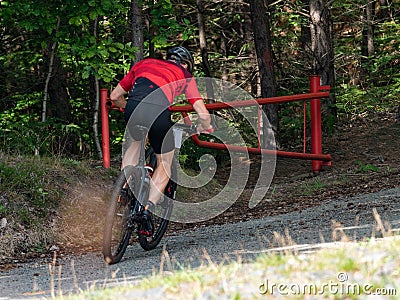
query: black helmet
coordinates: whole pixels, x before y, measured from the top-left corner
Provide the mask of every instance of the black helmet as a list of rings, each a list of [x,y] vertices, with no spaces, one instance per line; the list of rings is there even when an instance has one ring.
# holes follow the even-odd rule
[[[171,47],[167,52],[167,59],[175,60],[176,62],[181,63],[186,63],[188,66],[188,71],[192,72],[194,65],[194,60],[191,54],[185,47],[181,46]]]

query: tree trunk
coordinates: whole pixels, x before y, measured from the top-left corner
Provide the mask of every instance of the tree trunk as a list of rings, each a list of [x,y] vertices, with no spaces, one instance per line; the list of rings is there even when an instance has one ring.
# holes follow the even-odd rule
[[[57,47],[57,42],[53,42],[49,54],[49,65],[48,72],[45,83],[44,94],[44,98],[42,104],[42,116],[41,121],[44,122],[46,121],[47,111],[47,107],[49,92],[48,93],[50,80],[53,75],[53,67],[55,54]],[[57,29],[57,33],[60,25],[60,18],[58,18]]]
[[[48,87],[48,91],[49,99],[47,107],[47,114],[52,117],[61,121],[68,124],[71,120],[71,106],[69,100],[69,95],[67,89],[67,81],[66,76],[60,59],[55,53],[53,62],[52,75],[49,80]],[[52,53],[49,50],[48,53]]]
[[[373,18],[374,14],[374,3],[368,2],[363,8],[363,13],[361,17],[362,25],[363,29],[362,30],[361,57],[361,68],[360,77],[361,83],[366,84],[369,72],[368,68],[368,64],[370,60],[370,58],[374,53],[374,22]]]
[[[135,52],[135,56],[134,63],[138,62],[144,58],[143,41],[144,41],[143,36],[143,25],[141,13],[141,8],[139,4],[139,0],[132,0],[131,3],[131,20],[132,42],[132,46],[138,48],[138,51]]]
[[[94,136],[95,144],[99,159],[102,159],[103,155],[99,137],[98,129],[99,127],[99,118],[100,96],[100,90],[98,78],[94,76],[91,76],[91,81],[90,85],[91,85],[95,96],[94,101],[91,103],[94,103],[93,116],[93,125],[92,125]]]
[[[311,48],[313,56],[313,74],[321,76],[321,85],[329,85],[333,89],[335,85],[334,66],[334,57],[332,35],[332,22],[328,5],[325,0],[310,0],[310,22],[311,44]],[[337,117],[336,100],[334,93],[330,93],[330,99],[322,101],[323,109],[329,117],[328,118],[332,117],[335,123]]]
[[[98,158],[102,160],[103,156],[102,149],[100,141],[98,129],[99,127],[99,119],[100,97],[100,90],[99,81],[97,77],[92,74],[89,78],[89,97],[93,106],[93,122],[92,126],[96,148],[98,154]],[[98,37],[98,22],[97,18],[92,22],[92,26],[93,35],[97,41]]]
[[[205,9],[204,7],[203,0],[197,0],[197,9],[198,7],[197,14],[198,19],[199,35],[199,40],[202,59],[202,63],[204,72],[206,76],[207,77],[211,77],[211,73],[208,59],[207,44],[205,28],[204,13]]]
[[[301,34],[300,39],[301,45],[305,55],[304,54],[304,59],[305,59],[304,63],[307,64],[313,59],[309,57],[312,57],[311,52],[311,37],[310,24],[305,24],[305,22],[302,22],[301,27]],[[302,0],[302,12],[303,12],[308,15],[310,8],[310,0]]]
[[[274,71],[273,54],[271,43],[270,27],[268,10],[264,1],[265,0],[249,0],[251,14],[255,45],[260,76],[261,86],[261,97],[265,98],[277,96],[277,89]],[[278,141],[278,130],[279,126],[278,111],[278,105],[274,104],[270,104],[268,105],[264,105],[263,109],[268,117],[270,127],[269,129],[268,122],[264,122],[264,136],[266,137],[270,136],[267,131],[272,130],[275,136],[276,141]],[[266,148],[275,147],[275,144],[270,146],[269,141],[264,140],[262,145]]]
[[[205,75],[205,77],[212,77],[211,74],[209,62],[208,57],[207,44],[205,28],[204,13],[205,10],[203,0],[197,0],[197,7],[198,9],[197,14],[198,18],[199,36],[200,47],[202,59],[202,64]],[[206,85],[207,99],[209,103],[215,102],[214,99],[214,88],[213,90],[212,80],[207,80]],[[214,123],[215,126],[215,122]]]
[[[48,58],[44,60],[49,62],[48,68],[49,72],[48,76],[46,80],[45,97],[49,96],[43,101],[43,105],[42,120],[46,120],[46,114],[62,121],[65,123],[70,123],[71,119],[71,106],[69,100],[69,96],[67,88],[68,87],[67,78],[62,65],[61,60],[57,55],[57,44],[53,42],[48,44],[44,54]],[[57,31],[60,25],[60,18],[58,18]]]
[[[52,76],[53,70],[53,66],[55,53],[57,45],[58,44],[54,41],[51,47],[49,63],[48,73],[46,77],[44,92],[44,97],[42,103],[42,114],[41,121],[44,122],[46,121],[47,111],[47,107],[49,92],[48,93],[49,87],[49,83]]]
[[[374,3],[370,2],[365,5],[365,6],[363,10],[363,19],[362,44],[361,50],[363,58],[363,59],[367,58],[373,55],[375,50],[374,47]]]

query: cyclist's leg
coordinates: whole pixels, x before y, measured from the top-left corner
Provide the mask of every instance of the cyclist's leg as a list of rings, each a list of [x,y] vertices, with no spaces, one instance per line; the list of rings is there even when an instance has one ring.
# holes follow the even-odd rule
[[[153,124],[149,132],[149,139],[157,158],[157,166],[153,174],[150,187],[149,201],[155,204],[159,201],[169,181],[171,174],[171,167],[174,156],[174,150],[175,148],[173,132],[172,130],[173,124],[170,111],[166,109],[159,115]]]
[[[156,166],[150,184],[148,201],[143,216],[144,220],[142,228],[139,232],[139,241],[144,250],[152,250],[160,241],[167,228],[169,219],[172,209],[172,204],[168,205],[169,200],[165,206],[157,205],[160,201],[160,198],[164,198],[163,194],[171,176],[171,168],[174,156],[174,137],[171,129],[173,125],[170,111],[166,108],[164,108],[152,125],[149,132],[149,140],[157,160]]]
[[[141,145],[140,141],[141,137],[136,135],[135,129],[135,125],[141,125],[150,128],[157,118],[169,104],[168,100],[165,97],[161,89],[149,80],[145,78],[137,78],[134,88],[129,91],[128,100],[125,107],[124,116],[127,126],[127,140],[121,169],[128,165],[137,165],[140,153]]]
[[[132,140],[130,145],[125,149],[124,156],[122,160],[121,170],[123,170],[125,167],[130,165],[135,166],[137,165],[140,153],[141,141],[138,141]]]
[[[150,129],[151,134],[155,140],[160,140],[159,144],[161,145],[163,139],[172,125],[171,114],[168,108],[169,103],[161,89],[146,78],[139,78],[135,84],[135,86],[129,93],[128,100],[125,107],[124,114],[125,120],[127,124],[127,140],[121,169],[128,165],[137,165],[140,153],[141,145],[140,138],[135,130],[135,125],[141,125]],[[155,129],[151,130],[154,124]]]
[[[149,201],[155,204],[159,201],[169,181],[171,174],[171,167],[174,155],[174,151],[169,151],[171,152],[160,154],[156,154],[157,160],[157,166],[153,174],[152,179],[150,184]]]
[[[124,113],[125,120],[127,125],[127,135],[125,136],[126,140],[124,146],[123,156],[122,161],[121,170],[125,168],[126,166],[130,165],[135,166],[137,165],[140,153],[141,141],[138,141],[133,138],[134,134],[133,129],[136,124],[137,126],[136,118],[131,119],[132,113],[133,115],[140,104],[140,101],[134,98],[130,98],[127,102]]]

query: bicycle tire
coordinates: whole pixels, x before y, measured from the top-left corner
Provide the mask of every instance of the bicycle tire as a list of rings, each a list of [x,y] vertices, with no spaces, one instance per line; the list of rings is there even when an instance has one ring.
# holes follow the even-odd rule
[[[131,214],[133,205],[136,205],[136,201],[132,192],[127,183],[128,180],[134,180],[135,167],[129,166],[120,173],[120,174],[114,185],[110,199],[110,204],[106,215],[103,239],[103,246],[102,253],[107,264],[114,264],[119,262],[123,256],[129,243],[130,238],[134,228],[134,224],[128,224],[128,218]]]
[[[177,179],[176,181],[177,174],[176,165],[174,159],[171,169],[171,177],[164,192],[163,199],[160,199],[159,203],[154,207],[155,212],[152,212],[154,227],[154,231],[153,235],[149,237],[143,234],[139,234],[139,242],[142,248],[147,251],[154,249],[160,242],[168,227],[170,217],[172,212],[173,206],[173,202],[175,195],[176,188],[177,184],[176,185]],[[155,169],[156,165],[156,155],[150,147],[146,153],[147,160],[151,162],[152,165]]]

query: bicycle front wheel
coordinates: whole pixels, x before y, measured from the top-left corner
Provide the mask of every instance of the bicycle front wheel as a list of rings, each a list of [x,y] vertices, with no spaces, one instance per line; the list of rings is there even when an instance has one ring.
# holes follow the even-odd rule
[[[114,185],[114,187],[111,195],[109,208],[106,216],[103,240],[103,250],[102,250],[104,258],[107,264],[114,264],[119,262],[124,254],[129,243],[130,238],[134,228],[135,224],[130,218],[133,210],[132,207],[136,201],[132,192],[128,185],[134,178],[134,168],[130,166],[122,171]]]

